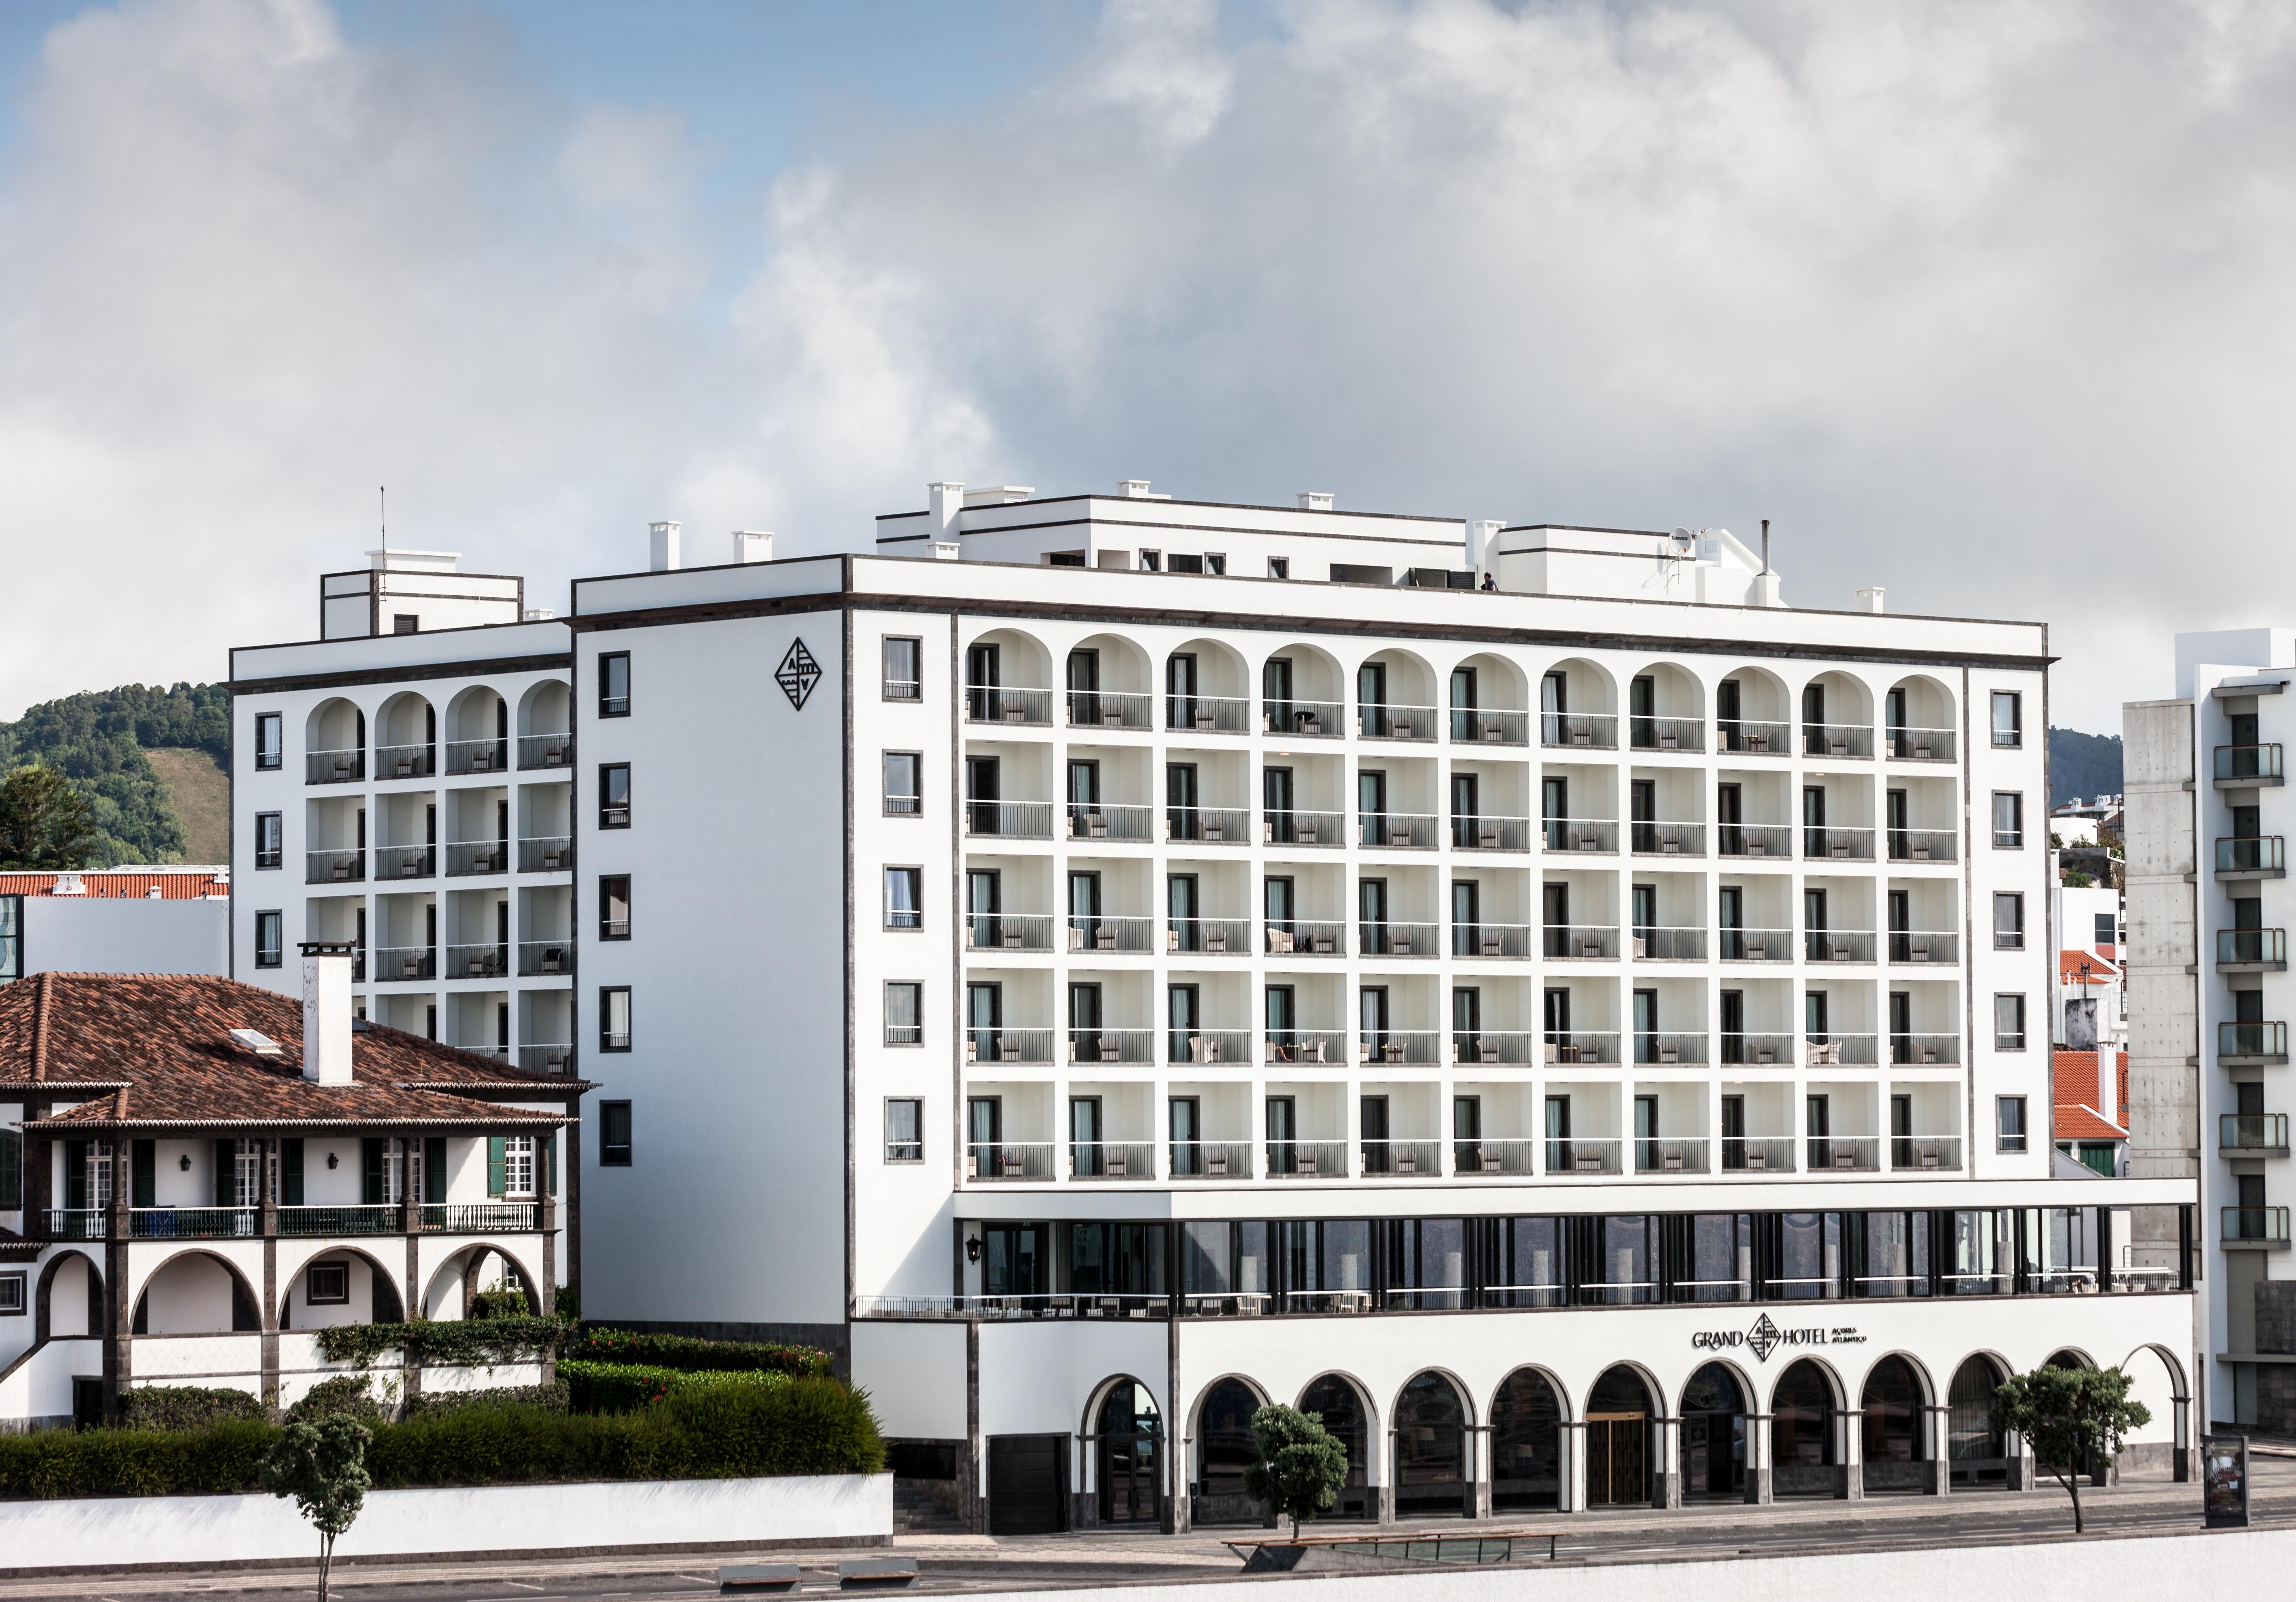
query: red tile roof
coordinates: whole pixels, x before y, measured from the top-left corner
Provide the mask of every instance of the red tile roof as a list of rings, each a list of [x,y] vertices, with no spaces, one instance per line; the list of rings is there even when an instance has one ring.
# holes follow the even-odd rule
[[[2106,1120],[2095,1108],[2099,1099],[2098,1052],[2060,1050],[2053,1053],[2053,1128],[2055,1139],[2127,1140],[2129,1131]],[[2118,1085],[2123,1095],[2116,1100],[2116,1106],[2126,1106],[2127,1054],[2116,1052]]]
[[[101,975],[43,973],[0,990],[0,1097],[39,1087],[62,1099],[88,1098],[37,1124],[103,1128],[207,1126],[494,1126],[559,1123],[562,1116],[496,1105],[502,1100],[569,1100],[589,1088],[585,1081],[522,1069],[379,1024],[354,1032],[352,1085],[322,1088],[301,1076],[302,1006],[298,998],[229,980],[199,975]],[[278,1056],[263,1055],[231,1039],[233,1029],[254,1030],[279,1045]]]
[[[2061,982],[2076,987],[2081,982],[2079,970],[2082,963],[2087,962],[2090,967],[2089,982],[2094,986],[2108,986],[2119,981],[2120,972],[2112,957],[2095,949],[2064,949],[2060,952],[2059,961]]]
[[[152,899],[151,892],[157,889],[160,900],[228,899],[230,888],[227,869],[126,872],[91,870],[78,875],[84,895],[90,899]],[[0,895],[53,896],[60,875],[51,873],[0,873]]]

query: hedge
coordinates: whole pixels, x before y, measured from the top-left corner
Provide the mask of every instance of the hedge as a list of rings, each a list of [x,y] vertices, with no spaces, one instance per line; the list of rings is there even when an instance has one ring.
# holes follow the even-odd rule
[[[795,1376],[785,1373],[759,1369],[690,1371],[659,1366],[561,1360],[557,1372],[570,1384],[570,1407],[576,1412],[630,1412],[660,1401],[676,1391],[726,1385],[767,1385],[790,1384]]]
[[[475,1366],[532,1360],[569,1339],[571,1327],[555,1318],[504,1316],[484,1319],[325,1326],[313,1331],[321,1353],[331,1362],[349,1362],[364,1368],[384,1351],[397,1349],[428,1363]]]
[[[410,1418],[437,1417],[473,1408],[531,1407],[562,1416],[570,1410],[569,1383],[562,1377],[554,1384],[441,1392],[419,1392],[407,1399],[402,1416]]]
[[[563,1415],[539,1406],[472,1407],[375,1427],[365,1461],[376,1489],[618,1480],[688,1479],[882,1472],[886,1451],[865,1396],[832,1380],[796,1378],[782,1384],[707,1385],[678,1390],[640,1412]],[[257,1465],[278,1431],[259,1422],[232,1422],[197,1431],[99,1429],[0,1436],[0,1499],[249,1492],[255,1490]]]
[[[152,1386],[129,1388],[121,1394],[122,1424],[125,1427],[178,1431],[203,1429],[226,1421],[263,1420],[266,1413],[261,1399],[246,1391],[183,1386]]]
[[[600,1327],[588,1329],[562,1348],[562,1357],[624,1365],[643,1365],[689,1372],[764,1370],[824,1377],[832,1372],[832,1359],[827,1352],[800,1346],[711,1340],[674,1335],[642,1333]]]

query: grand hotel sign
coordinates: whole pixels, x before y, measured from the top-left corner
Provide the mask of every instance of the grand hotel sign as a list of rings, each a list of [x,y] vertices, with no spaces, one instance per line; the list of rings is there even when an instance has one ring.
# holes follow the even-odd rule
[[[1704,1330],[1693,1333],[1691,1343],[1694,1351],[1716,1351],[1740,1349],[1749,1350],[1763,1363],[1778,1349],[1864,1343],[1866,1336],[1856,1327],[1818,1326],[1782,1328],[1765,1312],[1746,1330]]]

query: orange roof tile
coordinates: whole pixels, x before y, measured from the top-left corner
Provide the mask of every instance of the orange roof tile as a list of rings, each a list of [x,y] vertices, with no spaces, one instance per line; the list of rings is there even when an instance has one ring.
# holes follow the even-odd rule
[[[226,899],[230,891],[227,870],[205,869],[192,871],[116,872],[106,870],[90,870],[78,875],[85,898],[148,900],[155,888],[160,900],[194,900],[215,896]],[[0,873],[0,895],[53,896],[60,875],[53,873]]]

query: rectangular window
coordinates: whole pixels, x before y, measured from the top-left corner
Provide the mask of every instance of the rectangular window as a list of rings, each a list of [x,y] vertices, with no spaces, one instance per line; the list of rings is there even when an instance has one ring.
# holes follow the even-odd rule
[[[306,1301],[312,1305],[346,1304],[349,1302],[348,1263],[340,1261],[311,1263],[306,1274]]]
[[[915,1098],[889,1098],[885,1104],[885,1162],[922,1162],[924,1155],[922,1134],[922,1101]]]
[[[631,1165],[632,1124],[631,1103],[627,1100],[603,1101],[600,1105],[599,1162],[601,1166],[627,1166]]]
[[[599,883],[600,935],[601,941],[627,941],[630,937],[630,877],[627,875],[601,876]]]
[[[889,816],[921,816],[921,786],[922,754],[914,752],[888,752],[883,756],[883,812]]]
[[[20,1133],[12,1130],[0,1129],[0,1211],[13,1211],[21,1207],[21,1173],[22,1143]]]
[[[607,1052],[628,1052],[631,1048],[631,991],[628,986],[601,988],[599,1006],[600,1050]]]
[[[885,1043],[889,1046],[920,1046],[922,1042],[922,983],[915,982],[889,982],[885,987]]]
[[[22,1272],[0,1274],[0,1316],[19,1316],[27,1312],[27,1275]]]
[[[23,973],[23,957],[21,941],[23,897],[20,895],[0,896],[0,984],[20,978]]]
[[[2021,748],[2021,694],[1997,691],[1991,694],[1991,743],[1995,748]]]
[[[1993,795],[1993,843],[1997,849],[2021,849],[2023,842],[2021,793],[1996,792]]]
[[[2026,1046],[2026,997],[2021,994],[1997,994],[1995,998],[1996,1031],[1996,1048],[2001,1050],[2024,1050]]]
[[[255,867],[259,870],[281,868],[283,860],[283,827],[282,814],[276,812],[257,813],[255,820]]]
[[[1162,555],[1160,551],[1152,549],[1142,549],[1139,554],[1139,563],[1140,570],[1145,571],[1158,571],[1162,570]]]
[[[922,641],[919,638],[891,637],[883,641],[883,698],[891,701],[918,701],[922,699],[921,670]]]
[[[504,1138],[504,1194],[507,1198],[531,1199],[536,1195],[536,1143],[533,1137],[509,1137]]]
[[[598,715],[602,718],[618,718],[629,716],[630,659],[628,652],[602,653],[598,660],[599,679],[599,702]]]
[[[397,635],[411,635],[418,633],[420,628],[419,614],[399,613],[393,618],[393,632]]]
[[[1993,898],[1994,912],[1994,945],[1997,949],[2021,949],[2024,946],[2024,895],[2021,892],[1996,892]]]
[[[258,968],[279,968],[283,966],[283,914],[277,910],[265,910],[255,913],[255,965]]]
[[[1204,558],[1201,555],[1175,553],[1168,558],[1168,571],[1176,574],[1202,574],[1206,570]]]
[[[630,764],[603,764],[599,770],[599,828],[603,829],[625,829],[630,827]]]
[[[1226,557],[1224,554],[1208,553],[1203,558],[1205,572],[1214,575],[1226,575]]]
[[[887,929],[922,929],[922,867],[898,867],[886,868],[884,882],[884,919]]]
[[[258,713],[255,721],[255,767],[258,771],[280,770],[283,759],[283,735],[282,713]]]
[[[1997,1149],[2003,1152],[2022,1152],[2027,1150],[2027,1100],[2023,1096],[2005,1096],[1997,1098]]]
[[[1290,577],[1290,565],[1288,557],[1272,556],[1267,559],[1268,577],[1275,579],[1288,580]]]

